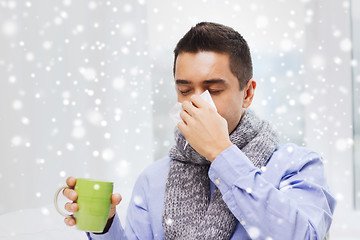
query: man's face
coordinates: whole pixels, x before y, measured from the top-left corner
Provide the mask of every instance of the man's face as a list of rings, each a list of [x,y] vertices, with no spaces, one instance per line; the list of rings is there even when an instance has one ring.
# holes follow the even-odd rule
[[[230,71],[230,65],[229,56],[225,54],[207,51],[202,51],[204,52],[192,53],[184,52],[178,55],[175,67],[175,79],[178,101],[182,102],[189,99],[194,94],[201,95],[205,90],[209,91],[220,115],[227,120],[229,132],[230,133],[235,129],[241,118],[243,110],[244,94],[244,90],[240,91],[239,83],[237,77]]]

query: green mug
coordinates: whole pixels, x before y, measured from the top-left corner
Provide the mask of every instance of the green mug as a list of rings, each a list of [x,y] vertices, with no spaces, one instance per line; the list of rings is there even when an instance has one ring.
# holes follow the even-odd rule
[[[111,203],[111,198],[113,190],[113,183],[109,182],[99,181],[90,179],[78,178],[76,181],[75,190],[78,195],[78,199],[75,201],[78,205],[78,211],[74,213],[77,229],[89,232],[93,232],[98,233],[103,231],[105,227],[110,213]],[[58,196],[60,192],[69,186],[62,186],[57,190],[55,194],[54,201],[55,207],[59,213],[65,217],[73,217],[65,213],[59,208],[58,203]]]

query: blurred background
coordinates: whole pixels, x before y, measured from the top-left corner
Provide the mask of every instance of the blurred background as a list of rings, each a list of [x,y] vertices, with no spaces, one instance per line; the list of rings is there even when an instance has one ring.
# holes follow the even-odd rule
[[[360,238],[360,230],[357,225],[360,219],[360,73],[359,69],[360,51],[360,2],[353,0],[272,0],[241,1],[237,0],[181,0],[134,0],[104,1],[66,0],[48,1],[32,0],[26,1],[0,0],[0,239],[87,239],[82,232],[64,226],[63,219],[53,208],[53,196],[57,188],[63,185],[68,176],[96,178],[115,182],[115,190],[124,196],[118,211],[123,223],[134,183],[142,170],[161,157],[166,156],[173,143],[173,131],[175,126],[167,113],[177,100],[172,73],[173,50],[177,42],[192,26],[201,21],[212,21],[230,26],[243,35],[251,49],[257,87],[252,109],[275,125],[280,132],[282,143],[291,142],[314,149],[323,156],[329,184],[338,202],[329,239],[351,240]]]

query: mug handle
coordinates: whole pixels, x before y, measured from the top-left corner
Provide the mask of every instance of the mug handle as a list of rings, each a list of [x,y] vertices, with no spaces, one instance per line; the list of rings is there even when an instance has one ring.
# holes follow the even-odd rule
[[[59,188],[56,192],[54,198],[54,204],[56,209],[62,216],[67,217],[72,217],[71,215],[67,214],[60,209],[58,205],[58,196],[61,191],[66,188],[68,188],[68,186],[63,186]]]

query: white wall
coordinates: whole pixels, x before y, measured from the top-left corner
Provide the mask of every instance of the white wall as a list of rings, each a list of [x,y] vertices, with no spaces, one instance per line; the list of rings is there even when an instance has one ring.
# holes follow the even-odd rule
[[[124,194],[124,207],[130,198],[132,187],[136,178],[145,166],[153,161],[152,142],[152,115],[150,69],[147,42],[147,24],[141,21],[146,18],[146,5],[138,3],[127,6],[121,1],[109,4],[105,1],[65,1],[0,1],[0,8],[0,99],[0,190],[0,214],[28,208],[39,208],[52,203],[53,194],[59,185],[63,185],[67,176],[86,177],[114,181],[116,190]]]

